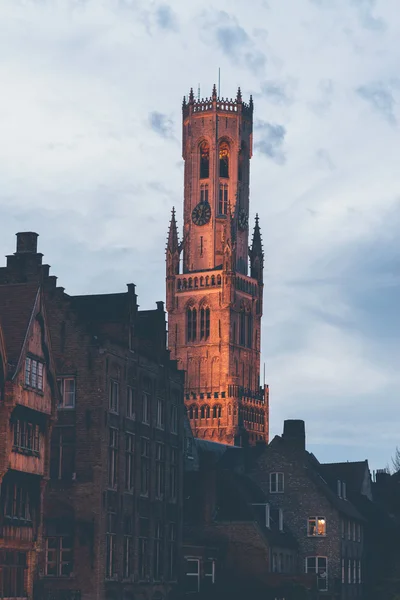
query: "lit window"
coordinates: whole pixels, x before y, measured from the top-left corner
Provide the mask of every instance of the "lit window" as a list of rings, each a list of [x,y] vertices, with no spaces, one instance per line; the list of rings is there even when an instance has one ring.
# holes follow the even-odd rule
[[[317,585],[319,591],[327,591],[328,587],[327,557],[313,556],[315,557],[306,557],[306,573],[310,573],[317,574]]]
[[[219,165],[220,177],[225,178],[229,178],[229,148],[228,143],[224,142],[220,144],[219,151]]]
[[[60,402],[58,408],[61,409],[69,409],[75,407],[75,401],[76,389],[75,378],[71,377],[66,377],[64,378],[60,378],[57,380],[60,396]]]
[[[270,473],[270,493],[283,493],[284,491],[284,474],[280,472],[276,473]]]
[[[317,516],[319,517],[310,517],[308,520],[308,536],[326,536],[326,521],[325,517]]]

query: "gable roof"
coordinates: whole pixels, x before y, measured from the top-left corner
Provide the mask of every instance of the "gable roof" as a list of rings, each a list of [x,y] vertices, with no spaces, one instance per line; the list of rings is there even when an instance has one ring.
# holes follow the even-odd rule
[[[28,329],[39,292],[39,287],[38,283],[25,283],[23,284],[14,284],[0,285],[0,323],[3,333],[7,356],[8,370],[8,377],[12,378],[15,374],[24,344]]]
[[[337,480],[341,480],[346,481],[347,491],[351,493],[361,493],[366,471],[369,470],[368,461],[364,460],[365,461],[334,463],[322,463],[321,467],[326,479],[336,484]]]

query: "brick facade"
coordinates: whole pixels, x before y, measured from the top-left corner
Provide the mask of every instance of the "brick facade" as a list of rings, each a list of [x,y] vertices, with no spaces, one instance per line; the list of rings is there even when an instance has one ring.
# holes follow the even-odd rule
[[[185,400],[194,436],[230,444],[254,444],[258,441],[268,441],[268,388],[260,385],[261,318],[263,301],[263,253],[259,226],[257,218],[250,252],[248,247],[249,191],[250,163],[252,150],[253,103],[244,103],[239,89],[236,99],[230,101],[218,98],[215,87],[211,98],[196,102],[191,91],[188,103],[183,102],[184,217],[183,240],[179,243],[174,210],[169,229],[166,262],[166,290],[169,332],[168,342],[171,354],[187,374],[185,385]],[[182,270],[179,264],[183,252]],[[250,274],[247,272],[250,254]]]
[[[166,349],[166,327],[163,303],[158,303],[156,311],[138,311],[134,284],[129,284],[126,293],[78,297],[68,296],[56,282],[33,245],[22,255],[19,250],[8,259],[6,268],[0,269],[0,281],[41,280],[45,296],[55,364],[61,393],[57,420],[52,437],[50,480],[45,501],[44,533],[47,545],[40,557],[40,578],[36,586],[36,597],[41,600],[91,600],[165,597],[177,583],[177,556],[181,533],[183,458],[183,376]]]

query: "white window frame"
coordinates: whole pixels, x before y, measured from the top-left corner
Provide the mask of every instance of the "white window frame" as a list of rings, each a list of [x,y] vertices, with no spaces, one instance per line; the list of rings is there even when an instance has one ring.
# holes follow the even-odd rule
[[[25,364],[24,381],[26,386],[40,392],[44,392],[44,363],[37,359],[28,356],[25,360]]]
[[[282,472],[271,472],[269,475],[269,487],[270,493],[284,493],[284,473]],[[273,489],[272,480],[273,476],[275,476],[275,489]]]
[[[164,430],[165,426],[165,406],[164,402],[161,398],[157,398],[157,404],[156,423],[156,427],[159,429]]]
[[[45,542],[46,540],[45,559],[45,573],[47,577],[60,577],[67,578],[71,575],[63,575],[62,571],[64,565],[70,564],[72,573],[73,567],[73,541],[72,536],[64,535],[57,535],[55,536],[47,536]],[[63,552],[72,552],[72,561],[63,561]],[[49,574],[49,567],[50,563],[55,565],[56,570],[56,574]],[[65,547],[63,545],[63,541],[66,537],[71,539],[71,546]],[[49,548],[49,539],[52,539],[56,541],[56,548]],[[54,552],[55,556],[55,561],[49,561],[49,552]]]
[[[309,556],[305,558],[305,572],[315,574],[317,575],[317,585],[318,591],[328,591],[328,558],[325,556],[314,555],[316,556]],[[326,568],[325,572],[326,576],[322,578],[319,574],[319,559],[325,560]],[[308,565],[308,559],[315,559],[316,564],[315,571],[311,570],[310,572]],[[326,586],[323,588],[320,587],[320,582],[325,582]]]
[[[307,523],[307,536],[312,538],[317,537],[326,537],[326,518],[323,516],[312,516],[308,518]],[[325,523],[325,532],[323,533],[318,533],[318,525],[319,521],[324,521]],[[310,533],[310,521],[314,521],[313,520],[315,521],[315,529],[316,533],[314,534]]]
[[[130,386],[127,386],[127,398],[126,413],[126,417],[130,419],[134,420],[135,416],[134,409],[134,388]]]
[[[211,563],[211,573],[206,573],[205,564],[204,567],[204,578],[211,578],[211,583],[214,584],[215,582],[215,570],[216,563],[215,559],[211,558],[207,558],[205,562],[207,562]]]
[[[197,573],[185,573],[185,577],[197,577],[197,592],[189,592],[192,593],[198,593],[200,589],[200,560],[199,558],[189,557],[185,557],[186,564],[187,563],[197,563]]]
[[[147,391],[143,391],[142,393],[141,420],[144,424],[150,424],[150,412],[151,396],[149,392]]]
[[[114,379],[110,379],[109,398],[109,411],[113,413],[118,414],[119,412],[119,383],[118,381]]]
[[[76,399],[76,378],[72,376],[67,376],[63,377],[59,377],[57,380],[58,385],[60,394],[60,402],[58,406],[58,409],[66,410],[70,410],[75,409]],[[66,392],[65,385],[67,381],[74,381],[72,399],[72,404],[66,404],[66,400],[67,394],[71,397],[71,391]]]

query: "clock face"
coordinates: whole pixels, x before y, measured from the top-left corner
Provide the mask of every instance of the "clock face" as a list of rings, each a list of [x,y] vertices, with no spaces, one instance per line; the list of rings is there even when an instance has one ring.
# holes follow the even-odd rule
[[[238,215],[238,223],[239,227],[241,230],[245,230],[248,226],[248,216],[246,212],[243,208],[241,208]]]
[[[192,220],[195,225],[202,226],[206,224],[210,221],[211,215],[211,208],[208,202],[201,202],[195,206],[192,212]]]

